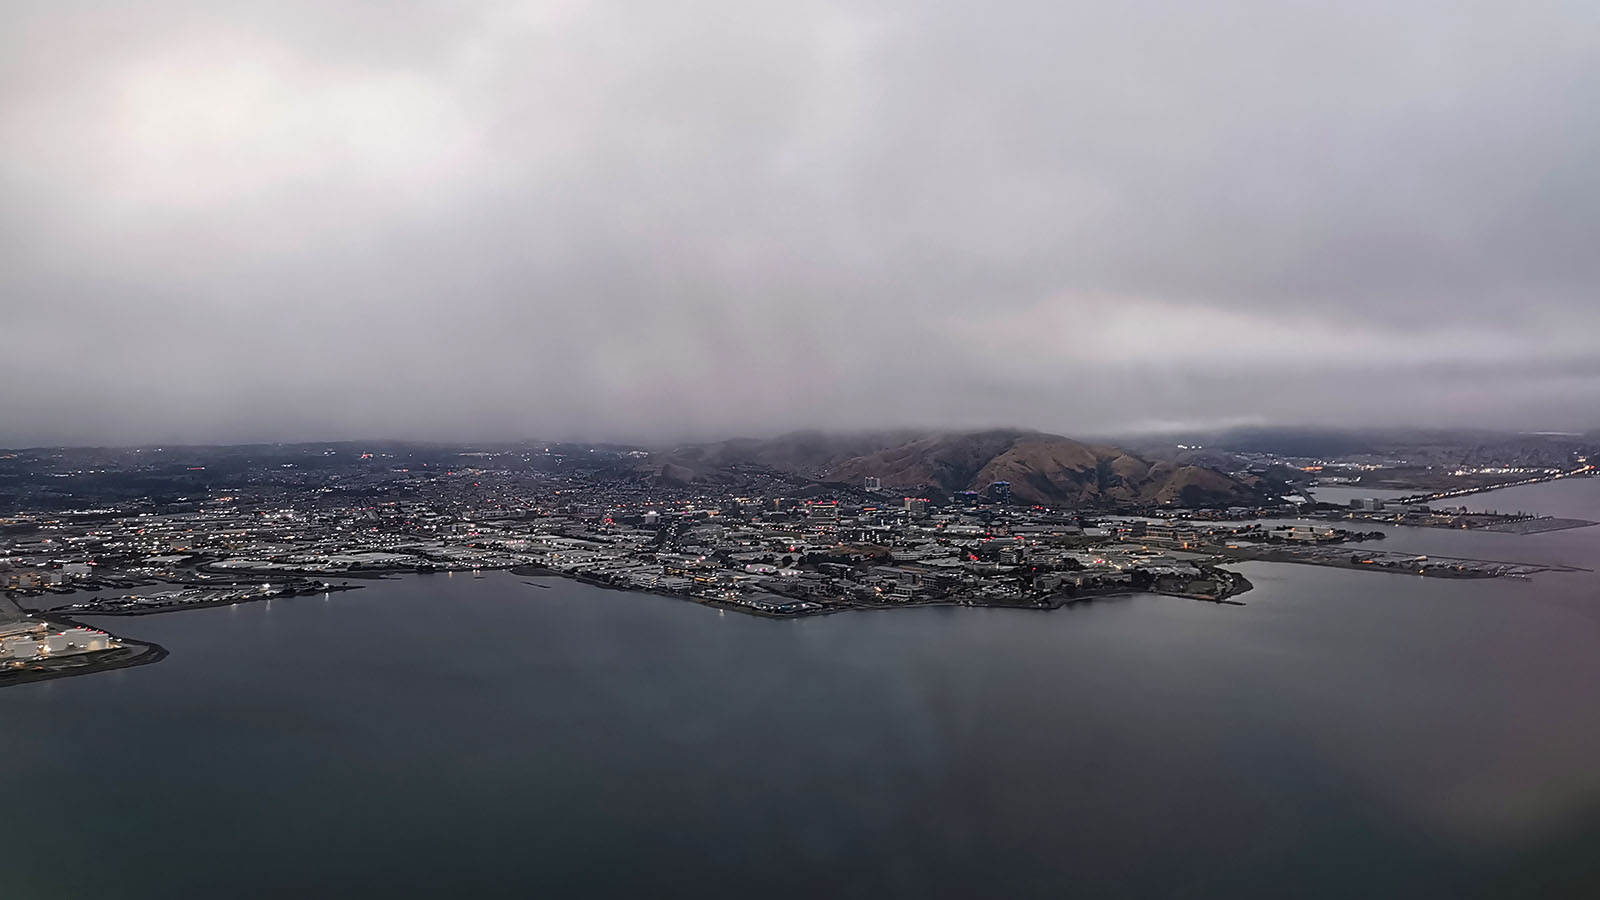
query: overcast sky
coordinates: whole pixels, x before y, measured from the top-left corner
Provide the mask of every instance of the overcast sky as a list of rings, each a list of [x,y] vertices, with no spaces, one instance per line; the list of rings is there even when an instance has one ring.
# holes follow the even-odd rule
[[[1600,4],[1518,1],[1038,2],[520,2],[297,0],[114,3],[7,0],[0,24],[0,443],[265,439],[724,436],[799,427],[1020,425],[1077,434],[1215,423],[1425,423],[1575,430],[1600,423]]]

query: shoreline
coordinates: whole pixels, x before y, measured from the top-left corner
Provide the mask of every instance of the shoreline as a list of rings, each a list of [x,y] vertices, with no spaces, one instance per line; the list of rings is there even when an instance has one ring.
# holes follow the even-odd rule
[[[1471,496],[1505,489],[1553,482],[1571,478],[1595,477],[1595,469],[1591,465],[1582,468],[1525,479],[1482,486],[1413,494],[1400,497],[1394,502],[1405,503],[1428,503],[1458,497]],[[1389,491],[1393,488],[1382,488]]]
[[[305,596],[311,596],[364,588],[367,585],[331,585],[325,588],[289,591],[277,594],[199,602],[158,605],[120,609],[98,609],[75,607],[67,607],[71,614],[80,615],[130,617],[161,614],[197,609],[204,609]]]
[[[1457,571],[1431,566],[1419,570],[1378,563],[1355,563],[1346,556],[1331,558],[1297,556],[1286,550],[1249,550],[1220,548],[1215,551],[1216,555],[1231,562],[1264,562],[1281,564],[1314,566],[1452,580],[1493,580],[1505,578],[1522,577],[1527,575],[1471,571]],[[1590,571],[1574,566],[1445,557],[1429,557],[1430,560],[1521,567],[1533,570],[1530,574]]]
[[[537,565],[520,565],[501,570],[520,577],[545,577],[562,578],[618,592],[648,594],[768,619],[791,620],[850,612],[866,612],[938,607],[1032,611],[1051,611],[1104,599],[1135,597],[1141,595],[1167,596],[1214,604],[1244,606],[1237,598],[1255,587],[1242,573],[1229,571],[1231,590],[1219,597],[1149,589],[1132,589],[1124,585],[1072,595],[1058,594],[1037,601],[1012,603],[988,602],[975,598],[947,598],[884,604],[855,603],[786,612],[668,591],[612,584],[590,576],[562,572]],[[157,643],[113,635],[124,647],[36,662],[19,671],[0,671],[0,688],[152,664],[167,658],[169,651]],[[113,611],[73,610],[71,616],[122,617],[152,615],[257,602],[275,598],[261,597]],[[66,615],[29,614],[30,618],[64,628],[93,627]],[[360,588],[366,585],[337,585],[328,590],[298,591],[274,596],[285,599]],[[523,582],[524,586],[549,588],[532,582]],[[415,575],[438,573],[406,572]]]
[[[115,635],[115,639],[125,647],[61,657],[17,671],[0,671],[0,688],[129,668],[157,663],[169,656],[169,651],[160,644]],[[69,628],[94,627],[64,616],[47,618],[38,617],[40,621]]]
[[[1235,598],[1254,589],[1254,584],[1241,573],[1227,570],[1236,588],[1219,597],[1154,589],[1131,589],[1124,585],[1073,595],[1057,594],[1039,601],[1014,603],[988,602],[975,598],[946,598],[898,603],[853,603],[792,611],[764,610],[744,604],[662,590],[613,584],[590,576],[565,572],[531,564],[512,567],[509,572],[520,577],[551,577],[568,579],[593,586],[625,592],[661,596],[709,607],[770,619],[791,620],[840,613],[882,611],[916,608],[953,607],[1034,611],[1051,611],[1107,597],[1130,597],[1142,594],[1173,597],[1223,605],[1246,605]]]

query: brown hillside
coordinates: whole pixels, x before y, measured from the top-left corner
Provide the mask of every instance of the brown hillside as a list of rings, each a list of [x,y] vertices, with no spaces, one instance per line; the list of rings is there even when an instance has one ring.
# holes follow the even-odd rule
[[[886,488],[909,491],[925,487],[947,493],[965,490],[984,490],[995,481],[1010,481],[1013,498],[1019,502],[1071,506],[1111,503],[1167,503],[1183,505],[1229,505],[1258,499],[1254,487],[1215,470],[1169,462],[1152,462],[1126,449],[1089,445],[1057,435],[1015,430],[992,430],[954,433],[888,433],[837,436],[814,432],[799,432],[768,440],[745,439],[679,448],[663,460],[654,461],[709,475],[722,466],[757,465],[825,481],[859,484],[866,476],[878,477]]]

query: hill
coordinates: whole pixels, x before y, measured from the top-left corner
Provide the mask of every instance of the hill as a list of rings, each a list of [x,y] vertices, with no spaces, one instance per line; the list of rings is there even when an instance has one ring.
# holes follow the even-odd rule
[[[1124,504],[1167,504],[1189,506],[1232,505],[1259,501],[1262,493],[1254,483],[1208,468],[1167,460],[1153,460],[1119,447],[1089,445],[1058,435],[1016,430],[932,433],[899,432],[847,435],[801,432],[765,440],[742,439],[681,447],[651,462],[676,480],[716,480],[717,473],[732,467],[763,467],[819,481],[860,485],[866,477],[877,477],[886,489],[912,491],[931,490],[943,494],[987,488],[996,481],[1010,482],[1012,495],[1018,502],[1073,506]]]

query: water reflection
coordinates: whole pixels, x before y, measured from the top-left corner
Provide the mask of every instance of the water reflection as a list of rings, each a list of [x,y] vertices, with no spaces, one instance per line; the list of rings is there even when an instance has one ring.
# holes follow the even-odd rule
[[[173,651],[161,665],[0,691],[0,747],[14,773],[8,796],[29,818],[0,847],[16,896],[75,896],[101,888],[96,871],[117,872],[116,896],[296,894],[308,883],[359,894],[502,893],[505,885],[558,894],[645,896],[682,883],[710,896],[1376,896],[1557,895],[1528,879],[1557,871],[1579,884],[1600,827],[1600,665],[1596,575],[1584,572],[1515,581],[1461,582],[1252,562],[1241,567],[1257,586],[1240,608],[1143,595],[1050,612],[962,609],[902,610],[784,622],[733,615],[654,595],[621,594],[557,579],[535,592],[515,577],[389,579],[314,605],[308,597],[261,603],[116,621],[118,629]],[[1384,546],[1437,554],[1572,563],[1600,560],[1600,528],[1529,536],[1392,528]],[[1588,494],[1520,498],[1553,513],[1600,519],[1600,481],[1562,484]],[[67,848],[95,865],[40,867]],[[275,865],[259,866],[260,846],[273,846]]]

